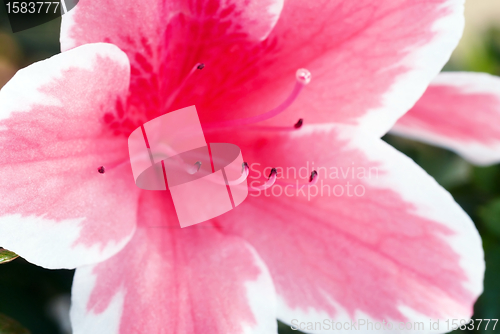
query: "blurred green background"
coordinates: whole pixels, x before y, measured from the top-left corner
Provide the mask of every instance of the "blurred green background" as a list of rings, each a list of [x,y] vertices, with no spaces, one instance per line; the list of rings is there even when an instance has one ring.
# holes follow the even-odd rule
[[[500,319],[500,166],[474,167],[453,153],[445,150],[388,135],[383,138],[389,143],[410,157],[430,174],[444,187],[451,192],[455,199],[473,219],[483,239],[486,261],[485,291],[476,303],[474,318],[485,319]],[[8,333],[2,325],[5,315],[19,322],[33,334],[65,334],[70,333],[68,318],[69,298],[73,271],[65,270],[46,270],[28,263],[19,258],[9,263],[0,265],[0,334]],[[500,0],[469,0],[466,6],[466,28],[463,39],[444,69],[448,71],[477,71],[500,75]],[[38,27],[14,34],[11,33],[4,6],[0,6],[0,87],[4,85],[17,70],[34,62],[51,56],[59,52],[59,36],[60,18]],[[279,323],[280,334],[299,332],[291,330],[287,325]],[[486,331],[482,325],[479,333],[493,333],[492,326]],[[500,324],[494,332],[500,332]]]

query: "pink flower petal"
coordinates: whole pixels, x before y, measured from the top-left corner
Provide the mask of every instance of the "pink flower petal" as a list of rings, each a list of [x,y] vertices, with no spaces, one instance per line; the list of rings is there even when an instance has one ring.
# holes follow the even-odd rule
[[[172,202],[167,192],[144,192],[141,198],[138,218],[140,225],[130,243],[114,257],[97,265],[78,268],[74,279],[71,317],[75,334],[92,333],[169,333],[200,334],[276,333],[275,292],[269,273],[253,249],[243,239],[224,235],[214,228],[201,228],[197,225],[180,230]]]
[[[202,122],[233,119],[260,114],[274,107],[286,98],[294,84],[296,70],[304,67],[312,71],[312,81],[293,106],[283,114],[269,122],[292,125],[301,117],[307,124],[325,122],[358,123],[368,130],[382,136],[403,113],[410,109],[445,63],[459,40],[463,24],[463,0],[304,1],[300,0],[287,1],[275,27],[267,39],[258,42],[243,35],[229,33],[230,23],[216,16],[207,21],[191,11],[182,14],[175,10],[178,2],[129,2],[125,5],[112,2],[82,0],[76,9],[63,17],[62,42],[63,50],[85,43],[102,41],[114,43],[128,54],[132,65],[132,79],[129,113],[142,115],[146,121],[163,113],[196,104]],[[205,63],[207,67],[188,78],[188,74],[197,62]],[[209,2],[197,1],[188,3],[198,6]],[[265,15],[262,20],[269,23]]]
[[[119,1],[94,1],[82,0],[69,14],[64,16],[64,21],[61,37],[62,49],[66,50],[89,42],[106,41],[119,45],[127,52],[147,51],[148,44],[156,50],[176,33],[198,33],[200,38],[211,36],[226,36],[233,39],[247,38],[256,42],[266,38],[277,22],[283,7],[284,0],[201,0],[183,1],[173,0],[165,2],[159,1],[151,1],[147,3],[140,1],[130,1],[125,4]],[[132,43],[145,48],[138,50],[129,49]],[[198,30],[194,31],[184,30],[185,28]]]
[[[463,23],[463,1],[416,1],[412,0],[360,1],[315,1],[313,6],[308,2],[296,0],[286,3],[279,22],[270,37],[276,36],[278,40],[293,36],[279,48],[279,66],[272,69],[266,77],[279,78],[283,88],[279,91],[269,91],[269,87],[260,86],[259,94],[274,100],[290,87],[290,73],[300,67],[306,67],[312,74],[312,80],[298,100],[280,120],[282,124],[293,124],[301,117],[307,124],[324,122],[357,123],[367,131],[380,135],[387,132],[396,119],[411,107],[445,63],[459,40]],[[272,85],[278,85],[277,80],[273,79]]]
[[[73,268],[80,265],[97,262],[114,254],[130,239],[135,227],[135,216],[138,194],[129,165],[112,166],[128,159],[127,138],[112,135],[106,112],[114,109],[127,92],[129,81],[129,65],[127,57],[115,46],[108,44],[94,44],[80,47],[32,65],[20,71],[0,90],[0,104],[2,108],[0,115],[0,188],[4,191],[0,204],[0,245],[14,251],[31,262],[49,268]],[[97,172],[101,164],[107,168],[104,174]]]
[[[451,149],[474,163],[482,165],[490,164],[500,161],[500,78],[482,73],[456,73],[444,72],[437,77],[414,107],[397,122],[391,132],[396,134]]]
[[[473,223],[447,192],[411,160],[380,140],[360,135],[353,127],[304,125],[300,130],[291,133],[260,135],[251,147],[247,142],[251,137],[234,134],[230,137],[241,147],[250,166],[249,185],[266,179],[271,167],[277,168],[278,178],[277,182],[307,184],[312,169],[318,172],[317,185],[299,191],[295,188],[276,185],[257,196],[253,194],[237,208],[215,219],[217,225],[226,233],[235,234],[250,242],[268,266],[278,294],[278,318],[290,324],[293,319],[305,322],[329,320],[342,321],[365,319],[381,321],[425,321],[426,327],[430,319],[470,319],[473,303],[481,292],[484,265],[481,241]]]

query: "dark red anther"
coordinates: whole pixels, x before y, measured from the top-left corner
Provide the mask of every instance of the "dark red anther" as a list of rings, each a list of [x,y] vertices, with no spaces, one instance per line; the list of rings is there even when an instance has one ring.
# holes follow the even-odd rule
[[[245,170],[246,169],[244,168],[249,169],[249,166],[247,162],[243,162],[242,165],[242,174]]]
[[[203,63],[199,63],[197,67],[198,70],[202,70],[205,66],[205,64]]]
[[[99,166],[101,167],[98,167],[97,171],[101,174],[104,174],[105,172],[105,167],[103,166]]]
[[[315,171],[312,171],[309,181],[310,182],[311,182],[316,178],[318,174],[317,171],[313,170]]]
[[[297,129],[301,128],[303,124],[303,120],[302,118],[298,120],[297,123],[294,124],[294,127]]]
[[[270,178],[275,174],[277,174],[277,172],[276,168],[272,168],[271,172],[270,173],[268,178]]]

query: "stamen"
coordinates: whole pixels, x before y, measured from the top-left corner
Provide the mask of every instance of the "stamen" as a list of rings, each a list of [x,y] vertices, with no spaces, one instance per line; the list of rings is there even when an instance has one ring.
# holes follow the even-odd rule
[[[243,161],[242,166],[242,175],[237,179],[233,181],[229,181],[228,180],[227,185],[238,185],[242,183],[242,182],[246,180],[249,174],[249,167],[247,163]]]
[[[296,75],[297,80],[301,82],[305,85],[309,84],[312,78],[312,76],[310,72],[306,69],[305,69],[302,68],[297,70]]]
[[[98,167],[97,170],[100,174],[103,174],[110,171],[114,170],[123,166],[130,165],[130,159],[128,159],[121,161],[107,164],[107,167],[103,166]]]
[[[246,118],[227,121],[210,123],[203,125],[204,129],[218,128],[225,127],[234,127],[247,125],[255,123],[261,122],[274,117],[278,115],[284,111],[293,103],[300,93],[306,84],[307,85],[311,80],[311,74],[308,70],[304,69],[299,69],[296,73],[296,83],[291,93],[280,105],[273,109],[265,113],[255,116]]]
[[[269,175],[268,179],[269,179],[273,176],[276,176],[277,175],[277,171],[276,168],[272,168]]]
[[[188,173],[192,175],[199,171],[199,168],[200,170],[202,164],[201,161],[197,161],[193,166],[188,166],[186,169]]]
[[[294,124],[294,128],[298,129],[302,127],[303,123],[303,119],[301,118],[297,121],[298,122]]]
[[[291,126],[247,126],[239,129],[237,130],[244,131],[270,131],[274,132],[279,131],[279,132],[288,131],[298,131],[299,129],[294,126],[290,127]]]
[[[242,175],[245,171],[248,175],[249,171],[249,167],[247,162],[243,162],[242,165]]]
[[[186,77],[185,77],[181,83],[170,95],[167,101],[164,105],[164,113],[169,110],[172,104],[175,100],[182,89],[184,88],[188,81],[195,72],[204,68],[206,64],[202,63],[197,63],[190,71]]]
[[[266,189],[270,187],[275,184],[277,177],[277,172],[276,168],[273,168],[270,173],[268,180],[263,184],[260,186],[255,187],[249,186],[249,191],[261,191]]]
[[[127,159],[112,163],[108,163],[107,167],[101,166],[97,169],[99,173],[103,174],[106,172],[111,172],[115,170],[124,166],[128,166],[134,161],[147,161],[152,164],[151,157],[146,151],[141,154],[136,155],[132,158],[127,158]],[[185,162],[176,152],[166,145],[162,146],[162,150],[175,160],[178,166],[181,166],[186,172],[190,174],[194,174],[200,170],[201,166],[201,162],[197,161],[194,165],[190,165]]]
[[[299,185],[298,182],[295,184],[283,182],[277,182],[275,183],[281,185],[286,186],[290,186],[294,188],[302,189],[302,188],[307,186],[308,187],[315,186],[313,185],[317,184],[319,178],[318,175],[317,171],[313,170],[311,174],[309,180],[310,181],[306,184]]]
[[[313,181],[317,182],[317,178],[318,174],[317,171],[313,170],[310,177],[309,182],[312,183]]]

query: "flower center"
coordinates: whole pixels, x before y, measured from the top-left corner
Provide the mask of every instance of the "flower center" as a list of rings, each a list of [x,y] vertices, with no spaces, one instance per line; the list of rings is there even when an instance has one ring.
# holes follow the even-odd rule
[[[249,126],[272,118],[282,113],[293,104],[305,86],[311,82],[311,73],[306,69],[301,68],[296,71],[296,81],[293,90],[283,102],[276,107],[262,114],[246,118],[232,120],[219,122],[207,123],[203,125],[204,130],[209,131],[238,127],[247,130],[261,130],[282,131],[297,130],[303,126],[304,119],[300,118],[292,127],[286,126]],[[184,87],[189,80],[197,70],[201,70],[205,67],[205,63],[196,63],[186,77],[182,81],[180,85],[172,92],[164,105],[164,110],[168,110]],[[277,183],[284,184],[276,181],[278,177],[276,167],[271,170],[267,181],[262,185],[255,187],[249,186],[249,191],[259,191],[267,189]],[[313,171],[307,184],[300,185],[298,184],[285,184],[288,186],[301,188],[305,186],[312,186],[317,182],[318,176],[317,172]],[[107,169],[103,166],[98,167],[97,170],[100,174],[104,174],[106,170],[110,171],[118,167],[125,165],[130,164],[129,160],[115,164]],[[234,182],[241,183],[249,176],[249,168],[247,162],[242,165],[242,174],[240,178]],[[190,174],[194,174],[199,171],[202,162],[197,162],[192,166],[185,165],[185,170]]]
[[[311,80],[311,73],[306,69],[298,69],[296,73],[296,83],[291,93],[281,104],[265,113],[247,118],[238,119],[226,121],[209,123],[203,125],[203,129],[219,129],[229,127],[237,127],[249,125],[267,120],[280,114],[286,110],[297,98],[302,90]],[[301,128],[303,120],[300,119],[295,126],[295,128]]]

